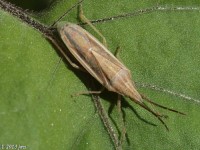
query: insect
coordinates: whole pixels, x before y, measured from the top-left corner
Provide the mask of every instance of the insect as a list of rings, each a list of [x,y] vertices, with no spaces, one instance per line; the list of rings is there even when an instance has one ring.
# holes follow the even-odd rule
[[[63,22],[56,23],[57,30],[63,42],[70,52],[74,57],[90,75],[91,75],[104,87],[108,90],[119,94],[120,95],[128,97],[133,101],[151,113],[160,120],[159,121],[166,127],[168,131],[168,127],[162,119],[162,117],[166,117],[166,116],[154,111],[144,103],[145,101],[162,108],[184,115],[184,113],[166,107],[158,104],[154,102],[138,92],[132,79],[131,74],[128,68],[115,57],[106,47],[105,41],[103,38],[103,44],[99,42],[96,38],[81,27],[75,24]],[[84,22],[88,24],[102,37],[104,37],[101,34],[91,23],[83,14],[81,7],[79,4],[80,19]],[[67,59],[74,67],[79,68],[76,64],[72,63],[72,61],[65,55]],[[64,54],[63,50],[60,51]],[[90,93],[96,93],[94,92],[87,92]]]

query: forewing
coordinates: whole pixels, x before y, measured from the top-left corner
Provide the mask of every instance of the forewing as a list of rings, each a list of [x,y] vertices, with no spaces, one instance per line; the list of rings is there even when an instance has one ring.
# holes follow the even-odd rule
[[[98,80],[101,84],[106,86],[108,82],[103,73],[101,68],[99,64],[99,60],[97,60],[94,56],[92,52],[93,50],[98,51],[103,51],[99,45],[99,44],[94,41],[97,41],[94,37],[82,28],[76,25],[72,24],[69,26],[65,26],[59,30],[59,32],[63,41],[70,51],[71,53],[79,62],[94,78]]]

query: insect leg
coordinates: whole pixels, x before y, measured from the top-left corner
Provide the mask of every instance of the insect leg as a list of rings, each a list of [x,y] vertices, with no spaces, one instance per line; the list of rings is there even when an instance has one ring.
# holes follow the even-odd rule
[[[118,144],[122,145],[123,141],[125,140],[126,132],[125,122],[122,110],[121,103],[121,95],[118,94],[118,98],[117,103],[119,116],[121,124],[121,134],[120,143]]]
[[[62,49],[61,47],[56,40],[49,36],[47,37],[46,37],[50,42],[56,46],[56,47],[61,53],[64,57],[70,64],[73,68],[75,68],[79,70],[81,70],[85,72],[85,70],[81,67],[74,63],[66,54]]]
[[[101,94],[103,92],[105,88],[103,87],[101,87],[103,88],[98,91],[86,91],[77,93],[71,96],[87,95],[90,94]]]
[[[173,109],[163,106],[154,102],[145,96],[141,94],[142,98],[148,102],[158,107],[171,111],[182,115],[186,115],[186,114]]]
[[[123,62],[120,57],[119,54],[121,52],[121,48],[122,47],[118,46],[115,51],[114,54],[115,57],[121,62]]]
[[[90,21],[90,20],[85,17],[83,13],[82,5],[80,3],[78,6],[79,13],[79,17],[80,19],[83,23],[87,23],[98,35],[102,38],[102,41],[103,45],[107,47],[107,43],[105,38],[100,32]]]
[[[115,57],[119,59],[120,58],[119,54],[121,50],[121,47],[119,45],[116,49],[115,54],[114,52]]]
[[[157,118],[165,127],[168,132],[169,130],[169,129],[165,122],[162,120],[162,117],[166,118],[166,116],[164,115],[159,114],[156,112],[155,112],[152,110],[146,105],[144,104],[146,103],[143,103],[135,101],[135,102],[145,109],[151,113],[156,117],[157,117]]]

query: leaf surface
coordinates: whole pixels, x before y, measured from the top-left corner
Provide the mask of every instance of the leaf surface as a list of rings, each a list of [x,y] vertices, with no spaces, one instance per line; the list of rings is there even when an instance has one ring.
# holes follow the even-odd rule
[[[2,10],[0,10],[0,115],[1,119],[0,130],[0,140],[3,145],[11,144],[23,145],[30,149],[92,149],[114,149],[113,144],[99,117],[95,111],[95,108],[90,96],[71,97],[71,95],[81,91],[86,91],[91,78],[88,74],[72,69],[69,64],[62,61],[52,46],[39,32]],[[175,92],[184,94],[198,100],[200,96],[199,90],[200,86],[199,78],[200,74],[200,35],[200,15],[199,11],[174,11],[157,11],[132,17],[127,17],[101,23],[95,24],[105,37],[110,51],[114,52],[117,46],[121,46],[120,58],[125,65],[131,70],[134,81],[139,82],[156,85]],[[198,149],[200,146],[200,140],[199,101],[196,102],[187,100],[165,93],[146,88],[138,87],[138,90],[156,102],[173,108],[186,113],[186,116],[180,116],[165,110],[157,109],[161,112],[170,116],[166,121],[170,129],[170,132],[165,131],[164,127],[150,114],[126,98],[122,108],[125,113],[126,127],[128,136],[123,145],[124,149],[167,149]],[[93,20],[132,12],[136,10],[152,7],[157,5],[167,7],[198,7],[200,3],[196,1],[170,1],[166,2],[153,0],[145,2],[123,0],[111,1],[95,1],[85,0],[83,4],[84,15]],[[34,13],[32,18],[35,18],[44,24],[49,25],[76,2],[75,0],[67,1],[57,1],[41,13]],[[115,104],[116,98],[116,94],[105,91],[105,93],[100,96],[105,106],[108,113],[110,104]],[[120,129],[117,107],[114,107],[110,114],[114,122],[113,126]],[[77,9],[73,9],[63,20],[77,23]],[[149,122],[158,124],[157,128],[140,119],[140,117]],[[88,26],[83,26],[90,32],[101,40]]]

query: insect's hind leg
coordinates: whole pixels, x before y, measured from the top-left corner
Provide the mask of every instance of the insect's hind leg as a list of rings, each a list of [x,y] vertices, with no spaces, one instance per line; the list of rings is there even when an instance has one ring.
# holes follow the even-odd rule
[[[169,108],[167,107],[154,102],[150,99],[145,96],[146,95],[141,94],[142,98],[146,101],[156,106],[167,110],[173,112],[178,113],[176,114],[187,115],[185,113],[178,111],[174,109]]]
[[[126,136],[126,131],[125,122],[122,110],[121,103],[121,95],[118,94],[118,98],[117,102],[118,112],[120,120],[121,128],[121,135],[119,143],[120,142],[119,144],[122,145],[124,140],[125,140]]]
[[[101,33],[90,21],[86,16],[85,18],[85,15],[83,13],[82,4],[80,4],[78,5],[78,9],[79,13],[78,11],[79,18],[82,22],[87,24],[99,35],[102,39],[102,41],[103,45],[107,47],[107,43],[105,38]]]

